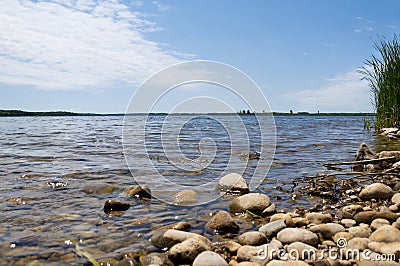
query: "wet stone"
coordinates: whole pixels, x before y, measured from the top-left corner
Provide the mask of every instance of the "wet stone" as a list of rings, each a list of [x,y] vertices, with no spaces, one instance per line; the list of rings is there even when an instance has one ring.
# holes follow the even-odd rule
[[[188,189],[179,192],[174,195],[175,200],[174,203],[178,205],[192,204],[198,202],[195,198],[197,196],[197,192],[193,190]]]
[[[48,187],[55,189],[65,188],[68,184],[66,181],[58,180],[51,180],[53,181],[48,181],[47,184]]]
[[[125,189],[124,192],[127,196],[137,199],[151,199],[151,189],[147,186],[142,186],[136,185],[138,186],[131,186]]]
[[[98,195],[112,193],[115,189],[114,185],[106,183],[101,182],[98,182],[94,183],[90,183],[84,186],[83,191],[88,194],[94,194]]]
[[[232,173],[224,176],[219,180],[217,187],[221,191],[230,193],[235,194],[244,194],[249,192],[249,189],[247,184],[244,178],[240,175],[236,173]]]
[[[250,194],[243,195],[236,198],[230,203],[229,208],[230,212],[233,213],[243,213],[247,211],[249,211],[255,214],[261,214],[265,209],[269,207],[271,203],[269,197],[263,194],[259,193],[248,193]]]
[[[130,204],[114,200],[107,200],[104,205],[103,209],[105,213],[116,211],[125,211],[129,209],[130,208]]]
[[[167,254],[163,253],[151,253],[140,258],[140,265],[143,266],[158,265],[173,266],[173,264],[168,258]]]
[[[232,233],[236,234],[239,230],[239,227],[232,217],[228,212],[224,211],[220,211],[212,217],[210,221],[206,224],[206,228],[211,231],[215,233],[221,234]]]

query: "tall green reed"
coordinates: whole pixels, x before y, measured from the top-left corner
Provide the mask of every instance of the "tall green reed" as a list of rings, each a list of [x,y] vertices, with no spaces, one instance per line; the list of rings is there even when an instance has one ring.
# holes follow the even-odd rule
[[[378,130],[384,127],[400,127],[400,45],[398,37],[395,33],[392,39],[387,39],[386,37],[382,37],[379,42],[374,42],[374,47],[378,54],[377,56],[374,55],[363,63],[366,64],[358,70],[363,75],[363,79],[368,80],[371,94],[371,100],[376,112],[376,119],[375,128]]]

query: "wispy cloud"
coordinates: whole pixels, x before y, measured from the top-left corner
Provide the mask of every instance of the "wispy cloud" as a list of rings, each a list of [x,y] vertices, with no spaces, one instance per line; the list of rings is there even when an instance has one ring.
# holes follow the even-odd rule
[[[168,6],[159,2],[160,1],[153,1],[153,3],[157,8],[159,11],[166,11],[170,9],[170,6]]]
[[[139,83],[155,72],[168,65],[179,62],[185,56],[179,53],[167,51],[164,46],[145,38],[145,33],[161,29],[153,22],[148,20],[145,14],[132,10],[137,6],[142,4],[139,0],[128,5],[116,0],[97,1],[93,0],[54,0],[50,1],[8,0],[1,0],[0,8],[0,83],[35,86],[39,88],[54,89],[89,88],[117,86],[124,84],[135,84]]]
[[[344,112],[358,112],[371,111],[369,92],[368,84],[364,81],[362,81],[360,76],[357,72],[357,70],[352,70],[352,71],[326,79],[327,83],[323,86],[315,89],[306,89],[295,92],[286,96],[297,103],[300,110],[305,110],[314,111],[319,110],[325,112],[336,111],[340,110]]]

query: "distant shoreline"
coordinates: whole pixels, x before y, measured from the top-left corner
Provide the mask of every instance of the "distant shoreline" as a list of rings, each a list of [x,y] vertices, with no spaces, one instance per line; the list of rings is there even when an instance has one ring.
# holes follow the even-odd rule
[[[34,112],[18,110],[0,110],[0,117],[21,117],[60,116],[125,116],[125,113],[96,114],[98,113],[79,113],[63,111]],[[375,113],[347,113],[343,112],[335,113],[311,113],[305,112],[291,113],[275,112],[270,113],[255,113],[259,116],[266,116],[270,115],[277,116],[375,116]],[[249,116],[254,115],[253,113],[249,114],[235,113],[175,113],[170,115],[199,115],[232,115]],[[130,113],[126,115],[134,116],[147,115],[147,113]],[[168,115],[168,113],[151,113],[151,115]]]

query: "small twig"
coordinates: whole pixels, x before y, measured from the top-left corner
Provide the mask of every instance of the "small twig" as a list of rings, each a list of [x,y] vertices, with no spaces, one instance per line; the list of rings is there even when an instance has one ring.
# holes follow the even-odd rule
[[[385,157],[387,158],[382,158],[366,160],[359,161],[345,162],[340,162],[326,163],[321,164],[326,167],[338,165],[345,165],[362,164],[375,163],[379,162],[393,160],[397,158],[395,157]]]

